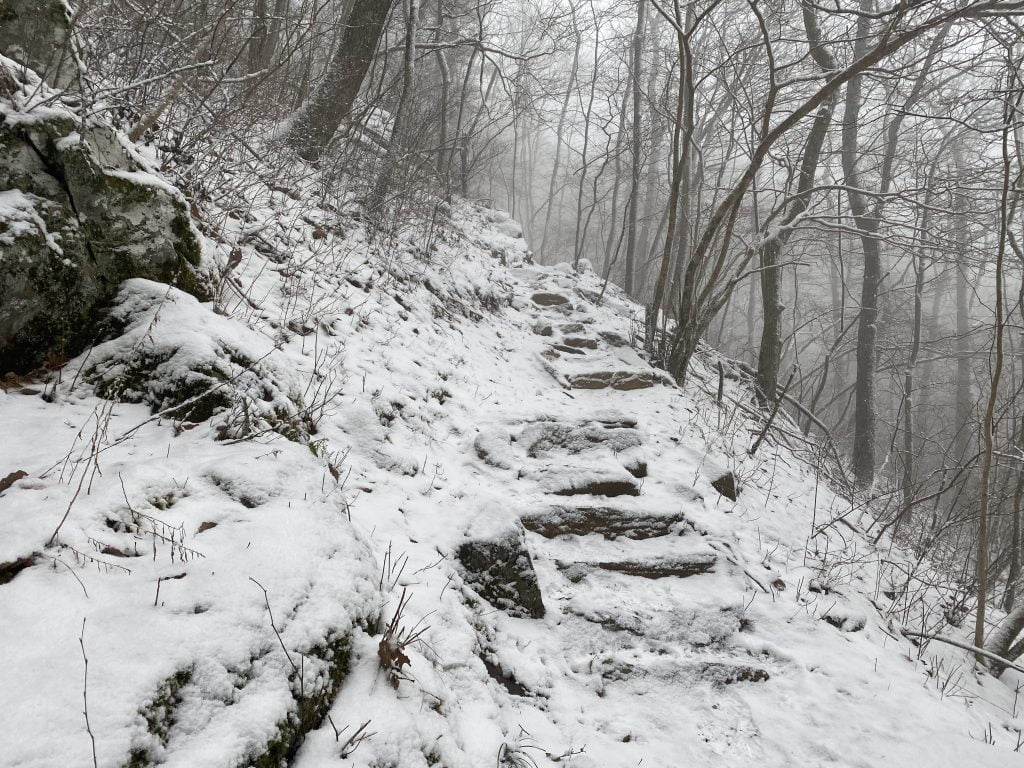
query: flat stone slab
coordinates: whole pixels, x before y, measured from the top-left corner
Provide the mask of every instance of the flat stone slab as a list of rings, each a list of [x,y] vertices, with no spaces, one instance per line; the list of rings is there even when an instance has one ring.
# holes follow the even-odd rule
[[[639,511],[606,505],[555,505],[547,509],[526,515],[521,518],[526,529],[547,538],[554,538],[561,535],[585,535],[595,532],[608,539],[620,538],[644,539],[685,533],[686,516],[681,512],[661,512]]]
[[[571,304],[569,298],[561,294],[548,292],[539,292],[532,295],[531,300],[539,306],[561,306]]]
[[[673,556],[651,559],[628,559],[609,561],[585,562],[556,562],[556,566],[566,574],[570,581],[579,582],[589,573],[597,569],[650,579],[657,579],[669,577],[679,577],[684,578],[710,572],[717,562],[717,555],[710,553],[696,553],[684,556]]]
[[[607,657],[595,664],[603,679],[610,681],[622,681],[652,677],[674,682],[687,681],[709,683],[715,687],[744,682],[763,682],[770,679],[770,673],[762,667],[737,661],[700,660],[680,661],[676,659],[656,660],[649,664],[639,663],[630,659]]]
[[[640,447],[643,442],[643,435],[635,428],[597,421],[580,423],[576,422],[540,421],[525,426],[517,441],[525,446],[527,455],[532,459],[549,454],[578,454],[605,446],[616,453]]]
[[[670,379],[663,373],[652,369],[646,370],[633,370],[594,371],[564,374],[571,389],[605,389],[609,388],[622,391],[629,391],[648,388],[670,383]]]
[[[585,349],[594,350],[598,349],[598,341],[592,338],[583,336],[565,336],[562,340],[563,345],[579,350]]]
[[[611,497],[626,496],[638,496],[641,489],[640,485],[632,475],[620,478],[591,472],[574,472],[560,477],[552,475],[542,476],[541,484],[548,492],[561,496],[575,496],[579,495]]]

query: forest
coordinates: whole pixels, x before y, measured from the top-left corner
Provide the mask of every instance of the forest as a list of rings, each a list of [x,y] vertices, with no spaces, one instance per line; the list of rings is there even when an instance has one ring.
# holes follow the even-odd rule
[[[735,381],[746,388],[735,407],[754,423],[753,458],[765,437],[804,446],[809,463],[849,504],[840,521],[865,519],[857,534],[871,546],[910,553],[901,566],[905,589],[942,592],[917,637],[962,627],[961,647],[998,672],[1024,655],[1024,457],[1024,2],[1015,0],[128,0],[0,0],[0,54],[39,75],[20,82],[0,73],[0,94],[69,113],[110,127],[183,196],[181,214],[217,255],[203,278],[213,289],[187,291],[257,323],[262,301],[242,275],[252,253],[279,264],[282,251],[309,282],[371,253],[388,269],[418,247],[424,263],[452,240],[447,227],[462,205],[506,211],[527,246],[526,262],[591,277],[599,302],[620,294],[630,303],[627,344],[676,386],[706,388],[720,405]],[[16,322],[0,318],[0,372],[12,383],[52,374],[93,343],[67,330],[58,350],[13,341]],[[282,312],[303,316],[277,332],[304,334],[341,299],[329,289],[299,313],[301,278],[282,294]],[[291,206],[260,214],[251,188],[257,182]],[[359,242],[336,243],[337,226],[307,212],[315,208],[345,220]],[[4,190],[18,189],[17,156],[4,148]],[[1,221],[23,203],[0,197],[0,250],[14,245]],[[2,267],[0,302],[22,301],[21,289]],[[101,278],[104,304],[128,273]],[[19,125],[9,104],[0,113],[12,131]],[[314,373],[335,360],[318,348]],[[45,323],[37,336],[57,338]]]

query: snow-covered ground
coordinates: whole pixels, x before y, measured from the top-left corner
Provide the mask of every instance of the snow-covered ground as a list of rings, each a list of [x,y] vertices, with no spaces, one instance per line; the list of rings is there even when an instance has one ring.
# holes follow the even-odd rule
[[[871,547],[862,533],[871,518],[835,493],[809,462],[813,447],[775,433],[750,457],[759,427],[747,388],[730,378],[719,404],[713,354],[702,353],[684,390],[647,365],[628,342],[640,309],[590,270],[532,266],[516,225],[501,213],[461,203],[450,227],[371,244],[360,222],[265,188],[231,216],[220,256],[234,265],[216,309],[152,282],[126,283],[115,319],[123,335],[68,363],[57,382],[21,382],[0,393],[0,477],[24,471],[0,497],[0,559],[9,580],[0,587],[0,766],[85,766],[96,765],[378,767],[587,766],[1006,766],[1024,764],[1016,749],[1024,723],[1009,672],[1000,682],[974,669],[965,652],[933,643],[923,652],[901,636],[900,553]],[[483,541],[520,549],[515,587],[486,600],[486,583],[459,561]],[[381,639],[402,604],[387,650],[392,675],[381,669]],[[711,485],[728,472],[739,482],[735,502]],[[309,712],[335,695],[326,721]],[[964,639],[967,629],[937,628]]]

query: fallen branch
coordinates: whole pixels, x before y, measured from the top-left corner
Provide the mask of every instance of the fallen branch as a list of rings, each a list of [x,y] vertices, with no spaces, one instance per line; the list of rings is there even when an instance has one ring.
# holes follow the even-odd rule
[[[1024,667],[1018,665],[996,654],[973,645],[940,635],[919,632],[903,629],[902,633],[905,637],[912,638],[910,637],[932,640],[936,640],[985,657],[996,662],[1006,668],[1014,669],[1016,671],[1024,673]]]

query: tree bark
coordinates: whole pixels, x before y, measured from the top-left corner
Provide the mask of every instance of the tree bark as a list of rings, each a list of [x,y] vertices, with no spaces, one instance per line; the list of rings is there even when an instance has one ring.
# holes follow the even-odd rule
[[[307,103],[301,107],[286,136],[286,141],[304,159],[315,161],[319,158],[342,122],[349,116],[384,30],[394,0],[355,0],[340,41],[329,66],[324,80]]]
[[[636,297],[636,255],[638,218],[640,191],[643,164],[642,149],[642,107],[643,89],[641,84],[642,78],[642,62],[643,46],[646,28],[646,0],[637,0],[637,21],[632,43],[631,89],[632,93],[631,158],[631,187],[628,215],[624,289],[628,295]]]

